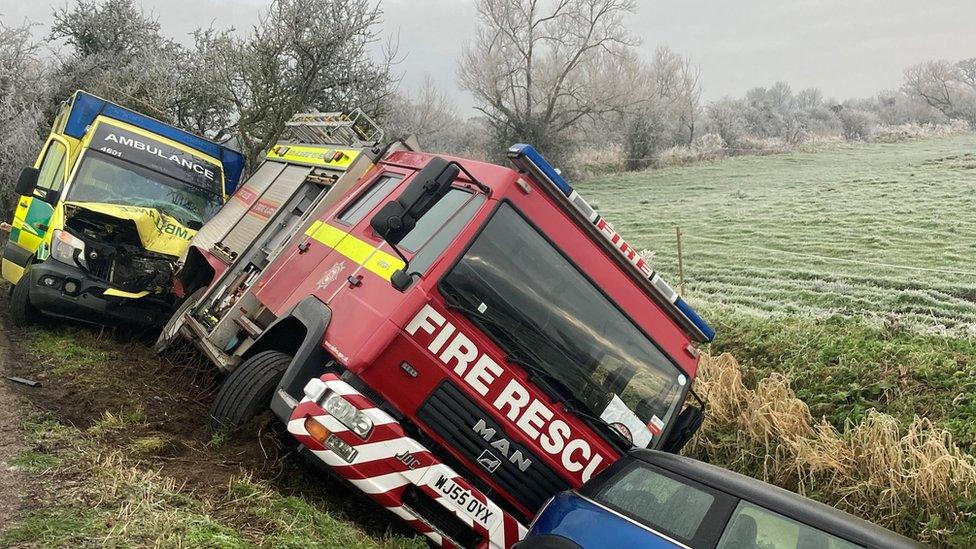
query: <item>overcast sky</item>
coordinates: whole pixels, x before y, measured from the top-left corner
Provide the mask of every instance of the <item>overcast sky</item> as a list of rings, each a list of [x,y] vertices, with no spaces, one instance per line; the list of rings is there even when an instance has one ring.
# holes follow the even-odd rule
[[[639,9],[629,22],[630,29],[644,41],[640,49],[649,57],[657,46],[664,45],[691,57],[701,66],[704,94],[708,99],[741,94],[749,88],[785,79],[796,89],[814,86],[833,98],[862,97],[899,86],[904,67],[927,59],[944,58],[953,60],[976,56],[976,0],[638,0]],[[398,66],[405,90],[414,90],[426,72],[444,89],[455,95],[463,109],[471,108],[471,98],[457,88],[455,80],[455,60],[475,28],[473,0],[383,0],[385,37],[398,37],[403,60]],[[202,26],[249,28],[268,1],[250,0],[136,0],[147,10],[157,15],[167,36],[187,42],[189,33]],[[0,0],[0,20],[9,25],[30,19],[40,24],[34,33],[40,38],[47,34],[52,6],[63,6],[66,0]]]

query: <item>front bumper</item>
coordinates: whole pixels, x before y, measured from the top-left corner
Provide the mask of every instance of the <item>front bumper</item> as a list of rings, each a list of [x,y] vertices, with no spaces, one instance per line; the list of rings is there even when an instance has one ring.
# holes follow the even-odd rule
[[[32,265],[29,271],[31,284],[29,294],[32,305],[43,312],[51,315],[70,318],[84,322],[103,324],[114,324],[144,328],[163,326],[172,311],[168,301],[152,295],[137,299],[109,296],[103,294],[111,285],[95,279],[77,267],[50,259],[41,263]],[[66,292],[65,284],[70,281],[78,288],[73,292]]]
[[[418,441],[406,435],[401,425],[391,416],[378,408],[366,397],[333,373],[321,377],[328,391],[338,393],[373,421],[373,429],[366,441],[350,431],[320,406],[323,394],[319,379],[313,379],[306,387],[307,396],[295,406],[288,422],[288,430],[309,451],[341,477],[398,516],[437,545],[454,548],[455,541],[438,520],[432,517],[444,514],[445,510],[468,529],[479,542],[478,548],[506,549],[525,536],[527,529],[439,459]],[[305,425],[308,420],[315,420],[354,452],[344,452],[344,458],[311,436]],[[433,509],[416,502],[422,500],[436,502]]]

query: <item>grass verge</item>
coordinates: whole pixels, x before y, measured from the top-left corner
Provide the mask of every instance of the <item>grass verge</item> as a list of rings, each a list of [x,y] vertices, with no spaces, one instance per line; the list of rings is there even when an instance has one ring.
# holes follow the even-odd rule
[[[120,420],[118,415],[107,414],[104,419],[83,430],[61,424],[50,415],[32,415],[24,425],[29,449],[18,460],[19,464],[32,473],[37,481],[32,495],[36,506],[0,536],[0,545],[7,547],[182,546],[199,547],[312,547],[395,548],[424,547],[422,541],[391,534],[378,539],[367,534],[357,526],[300,497],[282,494],[272,486],[245,473],[232,478],[225,492],[214,497],[199,497],[178,481],[144,465],[130,454],[131,450],[113,448],[101,439],[131,424]],[[157,442],[136,442],[138,453],[157,446]]]

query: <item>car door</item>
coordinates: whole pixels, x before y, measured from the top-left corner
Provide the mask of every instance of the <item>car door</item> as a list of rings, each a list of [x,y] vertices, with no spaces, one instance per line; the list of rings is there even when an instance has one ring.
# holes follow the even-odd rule
[[[4,251],[4,277],[14,282],[19,279],[23,270],[36,254],[39,247],[45,240],[50,230],[50,224],[55,208],[46,201],[55,197],[62,190],[67,170],[69,143],[59,136],[51,135],[35,165],[39,170],[37,185],[32,195],[19,197],[14,216],[9,242]]]

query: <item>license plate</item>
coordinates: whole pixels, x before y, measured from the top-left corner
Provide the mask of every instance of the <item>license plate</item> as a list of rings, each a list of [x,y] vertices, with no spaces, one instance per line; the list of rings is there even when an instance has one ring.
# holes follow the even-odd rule
[[[352,463],[358,455],[358,450],[341,440],[334,434],[330,434],[325,441],[327,447],[335,453],[342,459],[348,463]]]
[[[452,502],[456,508],[460,510],[487,528],[494,514],[487,504],[483,503],[475,497],[471,491],[455,483],[451,478],[440,475],[429,485],[436,491]]]

